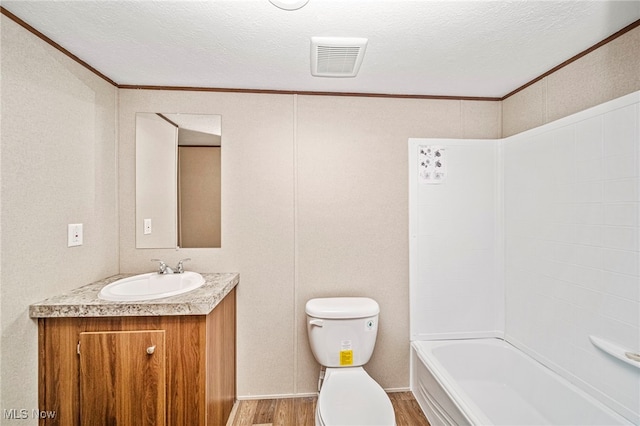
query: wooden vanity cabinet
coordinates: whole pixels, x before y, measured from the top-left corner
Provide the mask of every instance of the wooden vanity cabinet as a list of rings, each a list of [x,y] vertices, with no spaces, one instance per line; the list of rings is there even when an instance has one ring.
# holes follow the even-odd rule
[[[80,422],[84,426],[103,423],[112,424],[153,424],[160,426],[166,425],[166,375],[165,330],[80,332],[79,354],[80,364]]]
[[[235,290],[233,290],[207,315],[132,317],[103,317],[39,318],[39,410],[55,411],[55,418],[40,419],[40,425],[135,425],[214,426],[226,424],[236,396],[235,384]]]

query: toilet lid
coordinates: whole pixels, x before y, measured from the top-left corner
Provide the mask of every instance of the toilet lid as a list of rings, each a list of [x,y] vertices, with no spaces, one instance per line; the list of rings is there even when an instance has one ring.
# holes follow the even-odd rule
[[[395,417],[393,407],[388,396],[377,382],[372,379],[362,368],[347,368],[333,370],[323,384],[318,401],[318,411],[325,425],[356,425],[360,426],[371,425],[395,425]]]

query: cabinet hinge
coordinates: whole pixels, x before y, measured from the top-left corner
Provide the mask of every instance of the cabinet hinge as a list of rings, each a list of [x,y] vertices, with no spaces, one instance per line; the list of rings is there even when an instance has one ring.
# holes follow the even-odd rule
[[[80,355],[80,341],[78,341],[77,348],[77,354]]]

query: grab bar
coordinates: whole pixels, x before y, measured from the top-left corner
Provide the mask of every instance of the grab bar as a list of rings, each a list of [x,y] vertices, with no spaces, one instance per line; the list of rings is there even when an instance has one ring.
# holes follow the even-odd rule
[[[610,355],[626,363],[636,367],[636,368],[640,368],[640,353],[633,352],[600,338],[593,336],[589,336],[590,340],[594,345]]]

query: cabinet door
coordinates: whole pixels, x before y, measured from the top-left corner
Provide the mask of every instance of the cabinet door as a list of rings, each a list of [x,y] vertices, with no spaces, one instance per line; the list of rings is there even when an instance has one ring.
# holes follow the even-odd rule
[[[166,392],[165,387],[165,330],[145,331],[93,332],[80,332],[80,416],[82,425],[151,425],[156,426],[165,425]]]

